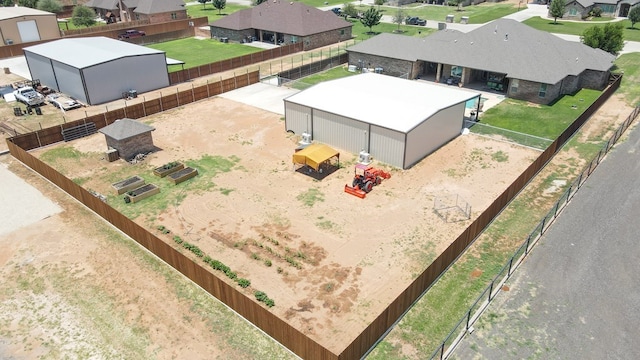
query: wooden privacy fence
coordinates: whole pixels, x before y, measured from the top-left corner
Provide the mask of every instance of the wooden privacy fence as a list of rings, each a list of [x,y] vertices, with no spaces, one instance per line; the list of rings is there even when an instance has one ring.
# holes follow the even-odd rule
[[[292,326],[234,287],[228,284],[145,229],[118,212],[60,173],[25,151],[38,145],[44,140],[54,142],[54,138],[62,136],[42,131],[10,138],[6,141],[12,155],[78,200],[164,261],[264,331],[270,336],[304,359],[357,359],[367,353],[377,342],[411,307],[420,297],[454,262],[510,202],[546,164],[599,107],[608,99],[619,86],[623,76],[618,76],[596,101],[555,140],[488,208],[395,299],[344,349],[338,354],[327,349]],[[135,118],[162,111],[169,105],[173,107],[193,101],[206,92],[210,94],[225,88],[224,84],[206,84],[206,90],[187,90],[190,96],[178,93],[133,106],[74,122],[76,126],[88,121],[95,121],[101,125],[125,116]],[[234,81],[253,83],[259,81],[259,75],[255,72],[235,78]]]
[[[20,135],[11,138],[12,142],[24,150],[29,150],[63,141],[62,130],[73,127],[93,122],[98,130],[122,118],[128,118],[137,119],[210,97],[259,82],[259,70],[226,79],[170,94],[164,95],[159,98],[149,100],[122,108],[91,116],[78,120]]]
[[[217,73],[232,70],[237,68],[254,64],[299,52],[303,50],[303,43],[295,43],[246,55],[199,66],[169,73],[170,84],[174,84],[188,81],[192,79]]]

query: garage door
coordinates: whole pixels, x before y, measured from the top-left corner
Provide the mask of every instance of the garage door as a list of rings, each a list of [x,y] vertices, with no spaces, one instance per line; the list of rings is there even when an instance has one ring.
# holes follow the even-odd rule
[[[19,32],[22,42],[28,42],[39,41],[40,38],[36,22],[35,20],[25,21],[17,22]]]
[[[25,56],[31,75],[32,79],[39,79],[42,84],[51,88],[59,91],[53,71],[50,59],[27,51],[25,51]]]
[[[71,66],[54,61],[52,61],[55,74],[60,88],[59,91],[76,98],[82,102],[88,102],[88,100],[85,93],[82,79],[79,70]]]

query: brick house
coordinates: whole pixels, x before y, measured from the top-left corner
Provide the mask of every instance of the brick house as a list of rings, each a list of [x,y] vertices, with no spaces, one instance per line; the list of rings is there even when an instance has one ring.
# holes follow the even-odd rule
[[[323,11],[299,2],[293,2],[276,0],[266,2],[251,8],[238,11],[211,23],[210,28],[211,38],[225,38],[231,41],[238,42],[250,41],[254,40],[273,43],[277,45],[282,44],[302,43],[304,51],[350,39],[352,24],[330,11]]]
[[[126,160],[134,158],[137,154],[146,153],[156,150],[156,147],[154,146],[151,132],[156,129],[139,121],[127,118],[123,118],[115,121],[114,123],[100,129],[99,132],[105,135],[106,141],[108,148],[117,150],[120,157]]]
[[[584,19],[588,17],[591,11],[595,8],[600,8],[602,11],[602,16],[609,17],[627,17],[630,9],[640,4],[640,0],[570,0],[566,2],[563,18],[568,19]]]
[[[608,83],[615,56],[599,49],[595,49],[578,42],[567,41],[549,33],[537,30],[513,20],[499,19],[467,33],[451,30],[442,30],[424,38],[390,34],[381,34],[347,49],[350,64],[362,68],[381,68],[384,73],[411,79],[420,78],[462,86],[480,87],[503,93],[508,97],[544,104],[551,103],[562,95],[574,93],[583,88],[602,90]]]
[[[93,8],[97,15],[109,23],[114,22],[140,20],[149,20],[150,23],[159,23],[174,20],[187,19],[187,14],[185,4],[182,0],[90,0],[84,5]]]

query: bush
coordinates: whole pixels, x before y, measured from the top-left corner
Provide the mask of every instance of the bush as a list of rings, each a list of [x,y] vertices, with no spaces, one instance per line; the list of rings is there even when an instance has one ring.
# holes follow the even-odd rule
[[[266,295],[267,294],[261,291],[256,291],[254,294],[254,295],[258,301],[263,302],[269,307],[271,307],[275,306],[275,302]]]
[[[173,240],[178,244],[182,244],[183,242],[183,241],[180,237],[176,235],[176,236],[173,237]]]
[[[601,17],[603,11],[602,10],[600,7],[594,7],[590,12],[590,16],[595,17]]]
[[[239,286],[243,288],[248,288],[246,287],[250,286],[251,282],[247,279],[242,278],[238,278],[236,281]]]

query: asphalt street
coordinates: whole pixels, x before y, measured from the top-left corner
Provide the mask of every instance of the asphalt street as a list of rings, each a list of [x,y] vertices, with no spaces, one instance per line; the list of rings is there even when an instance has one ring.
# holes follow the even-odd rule
[[[640,276],[640,248],[639,244],[640,224],[636,218],[640,213],[640,132],[637,126],[630,133],[628,139],[614,148],[594,172],[543,237],[530,255],[508,283],[509,291],[501,293],[484,313],[471,334],[466,336],[453,355],[454,359],[640,359]]]

